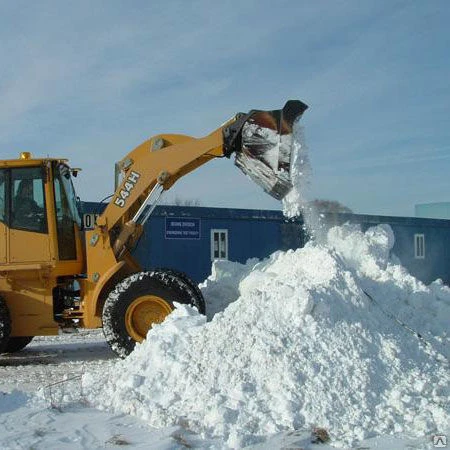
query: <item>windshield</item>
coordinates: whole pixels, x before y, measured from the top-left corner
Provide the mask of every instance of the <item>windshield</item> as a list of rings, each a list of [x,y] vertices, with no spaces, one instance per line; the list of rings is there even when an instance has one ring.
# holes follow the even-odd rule
[[[81,228],[82,221],[80,212],[78,208],[79,203],[73,186],[70,169],[66,164],[58,164],[55,176],[56,180],[55,186],[57,189],[57,196],[62,204],[60,205],[60,211],[66,209],[65,213]]]

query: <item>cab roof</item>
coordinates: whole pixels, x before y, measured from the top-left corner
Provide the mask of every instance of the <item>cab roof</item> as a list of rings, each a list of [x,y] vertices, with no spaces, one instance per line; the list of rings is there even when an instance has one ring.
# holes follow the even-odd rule
[[[59,158],[35,158],[31,157],[20,157],[16,159],[0,160],[0,167],[18,167],[33,166],[40,165],[47,162],[52,162],[54,161],[62,163],[67,163],[69,159]]]

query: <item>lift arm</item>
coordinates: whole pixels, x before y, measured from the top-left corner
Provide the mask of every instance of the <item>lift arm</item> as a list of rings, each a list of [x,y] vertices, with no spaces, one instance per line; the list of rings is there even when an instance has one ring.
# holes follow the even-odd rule
[[[292,187],[290,176],[290,165],[292,149],[292,138],[293,123],[308,108],[303,102],[290,100],[282,110],[267,111],[253,110],[246,114],[240,113],[207,136],[200,138],[174,134],[163,134],[155,136],[146,141],[125,156],[116,166],[116,172],[121,179],[119,184],[111,201],[97,222],[101,232],[109,234],[111,245],[117,258],[127,249],[131,247],[141,232],[142,226],[149,216],[162,192],[168,190],[178,179],[214,158],[235,155],[235,164],[274,197],[282,199]]]

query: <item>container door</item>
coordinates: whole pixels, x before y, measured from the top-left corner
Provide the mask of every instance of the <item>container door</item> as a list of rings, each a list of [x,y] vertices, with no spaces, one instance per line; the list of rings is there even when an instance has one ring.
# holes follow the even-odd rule
[[[228,229],[211,229],[211,260],[213,261],[217,259],[223,259],[228,260]]]

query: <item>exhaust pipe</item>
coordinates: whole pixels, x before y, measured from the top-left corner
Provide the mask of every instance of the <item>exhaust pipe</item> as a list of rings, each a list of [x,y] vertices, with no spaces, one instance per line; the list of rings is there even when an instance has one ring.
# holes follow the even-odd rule
[[[279,200],[283,199],[292,188],[291,173],[291,163],[293,159],[293,125],[302,115],[308,106],[299,100],[289,100],[282,109],[270,111],[253,110],[246,114],[237,114],[235,122],[224,129],[224,141],[225,155],[230,157],[233,152],[235,156],[235,165],[273,197]]]

